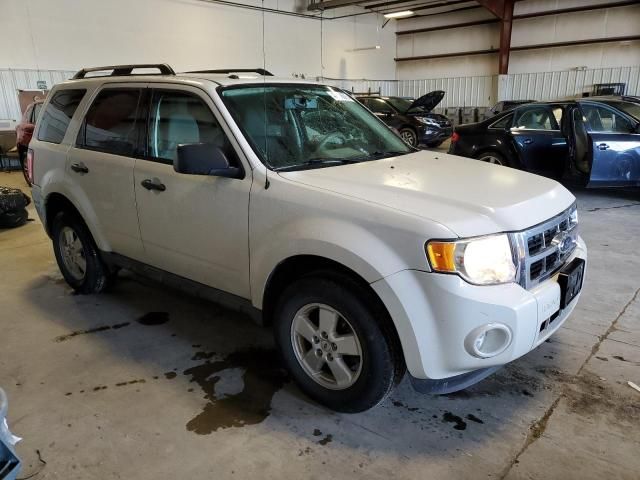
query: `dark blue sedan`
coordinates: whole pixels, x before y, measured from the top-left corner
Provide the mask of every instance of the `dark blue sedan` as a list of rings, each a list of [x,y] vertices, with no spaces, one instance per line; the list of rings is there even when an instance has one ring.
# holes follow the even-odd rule
[[[562,180],[575,181],[588,186],[640,186],[640,103],[636,97],[594,97],[570,101],[531,103],[503,113],[482,122],[457,126],[453,134],[449,153],[520,169]]]

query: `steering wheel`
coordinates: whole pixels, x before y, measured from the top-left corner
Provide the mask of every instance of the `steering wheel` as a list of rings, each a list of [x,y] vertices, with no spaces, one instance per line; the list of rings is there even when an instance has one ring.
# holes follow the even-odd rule
[[[323,150],[332,139],[342,139],[343,142],[346,143],[347,139],[345,135],[343,133],[339,132],[331,132],[323,137],[319,142],[316,148],[316,151],[320,151]]]

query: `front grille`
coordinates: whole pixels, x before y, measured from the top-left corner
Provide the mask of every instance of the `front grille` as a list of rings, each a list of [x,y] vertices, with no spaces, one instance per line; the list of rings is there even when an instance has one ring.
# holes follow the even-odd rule
[[[573,252],[576,246],[577,238],[577,225],[571,217],[576,208],[575,204],[560,214],[540,224],[523,231],[514,234],[514,239],[520,253],[520,284],[526,288],[530,288],[545,280],[559,270]]]

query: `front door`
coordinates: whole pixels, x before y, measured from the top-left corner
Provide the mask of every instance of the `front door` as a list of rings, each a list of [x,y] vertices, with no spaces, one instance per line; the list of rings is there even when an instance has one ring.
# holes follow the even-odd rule
[[[134,179],[141,235],[148,263],[169,272],[245,298],[249,298],[249,270],[248,215],[251,180],[251,169],[245,168],[245,177],[241,179],[225,178],[213,176],[180,174],[174,171],[172,162],[176,159],[178,145],[196,143],[212,144],[223,149],[230,161],[242,165],[237,153],[239,149],[229,139],[229,133],[209,97],[196,88],[171,86],[156,87],[152,90],[148,119],[146,150],[144,157],[136,160]]]
[[[139,233],[133,179],[135,157],[145,122],[142,112],[144,85],[129,84],[117,85],[111,84],[99,91],[92,101],[84,118],[74,146],[69,151],[66,166],[67,174],[72,180],[72,186],[76,189],[75,196],[79,201],[86,201],[91,210],[84,213],[92,216],[91,222],[97,225],[114,252],[139,260],[143,260],[142,244]]]
[[[590,147],[592,155],[592,164],[588,186],[634,186],[640,184],[640,135],[634,122],[625,115],[611,107],[600,104],[584,102],[580,105],[589,133]]]
[[[564,173],[569,152],[567,138],[561,128],[563,120],[563,108],[558,105],[544,105],[536,104],[518,108],[515,112],[514,123],[510,131],[514,143],[514,147],[518,154],[522,168],[526,170],[559,179]]]

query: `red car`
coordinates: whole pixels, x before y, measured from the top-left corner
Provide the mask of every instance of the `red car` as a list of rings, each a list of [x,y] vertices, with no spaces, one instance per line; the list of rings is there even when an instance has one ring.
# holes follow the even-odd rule
[[[36,120],[40,112],[44,99],[37,100],[27,106],[20,122],[16,128],[17,143],[17,147],[19,158],[26,181],[30,185],[27,173],[26,162],[28,147],[31,140],[35,125]]]

